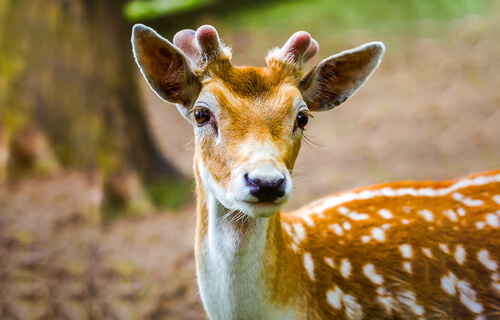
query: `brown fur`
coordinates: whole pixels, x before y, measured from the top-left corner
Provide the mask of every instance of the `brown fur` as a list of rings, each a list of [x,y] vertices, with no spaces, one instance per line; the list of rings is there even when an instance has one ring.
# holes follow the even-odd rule
[[[476,293],[477,301],[484,305],[484,311],[480,313],[488,319],[499,318],[500,293],[491,288],[493,271],[488,269],[478,261],[477,252],[483,249],[489,250],[491,260],[500,262],[500,234],[498,229],[487,224],[483,229],[477,229],[476,222],[484,222],[486,214],[500,215],[500,205],[491,198],[500,194],[500,181],[485,185],[468,187],[456,191],[467,197],[483,201],[483,205],[469,207],[456,200],[450,195],[439,197],[411,196],[386,197],[382,196],[364,200],[350,201],[323,211],[320,207],[328,198],[292,213],[282,215],[282,221],[290,226],[297,222],[304,227],[306,236],[295,251],[290,247],[294,239],[283,230],[283,238],[276,245],[279,265],[270,281],[271,296],[279,305],[290,299],[306,299],[301,303],[313,310],[310,318],[325,319],[347,319],[344,306],[338,311],[326,302],[326,292],[337,286],[345,293],[354,296],[363,309],[362,319],[409,319],[418,318],[415,314],[396,299],[396,294],[404,291],[415,292],[417,303],[425,308],[424,319],[474,319],[478,314],[473,313],[460,302],[459,297],[447,294],[441,287],[441,279],[450,271],[461,280],[467,281]],[[395,309],[390,313],[386,312],[377,300],[378,295],[376,291],[380,286],[373,283],[363,273],[363,266],[372,262],[377,273],[383,276],[383,286],[395,300]],[[414,189],[429,188],[437,189],[446,188],[460,180],[439,182],[407,182],[389,183],[350,191],[356,193],[371,190],[410,188]],[[362,236],[371,235],[372,228],[379,228],[385,224],[392,225],[385,232],[385,241],[381,242],[372,238],[368,243],[362,243]],[[310,253],[314,262],[315,281],[310,280],[301,257],[305,253]],[[370,219],[357,221],[339,213],[340,206],[361,214],[367,214]],[[352,266],[349,278],[343,277],[339,269],[342,259],[348,259]],[[456,212],[460,208],[467,210],[464,216],[457,215],[457,221],[453,221],[442,212],[450,209]],[[333,224],[341,225],[345,222],[351,223],[351,230],[343,230],[343,235],[339,235],[330,228]],[[466,250],[465,261],[459,265],[454,255],[459,244]],[[404,243],[412,246],[412,258],[404,258],[399,248]],[[389,219],[382,218],[376,211],[383,208],[388,209],[394,216]],[[428,221],[417,212],[428,208],[433,216],[433,221]],[[309,226],[302,218],[305,214],[314,220],[314,226]],[[498,170],[477,175],[490,177],[500,174]],[[407,272],[403,267],[404,262],[410,262],[412,273]],[[323,258],[332,258],[335,268],[330,267]],[[430,259],[421,249],[428,248],[433,253]],[[449,253],[443,251],[438,244],[447,244]],[[408,220],[408,224],[402,224],[402,219]],[[279,229],[278,221],[273,229]],[[283,276],[283,269],[288,271]],[[286,286],[287,290],[279,289]]]
[[[479,183],[471,184],[471,177],[456,181],[434,182],[399,182],[367,187],[321,200],[290,214],[276,213],[266,220],[264,259],[254,263],[262,265],[260,277],[254,281],[263,284],[265,299],[278,310],[292,310],[295,318],[314,319],[500,319],[500,251],[497,246],[500,241],[500,170],[479,175]],[[257,164],[251,163],[252,153],[260,148],[269,154],[267,161],[274,168],[292,170],[301,145],[302,130],[297,127],[297,103],[306,103],[311,111],[328,110],[343,102],[360,87],[379,63],[384,50],[382,43],[371,43],[326,59],[304,77],[302,56],[309,58],[318,48],[307,33],[298,33],[287,42],[285,51],[274,50],[267,56],[268,67],[260,68],[232,66],[227,49],[222,47],[215,29],[206,25],[195,32],[183,31],[176,39],[187,55],[146,27],[137,25],[134,29],[134,51],[137,61],[154,90],[164,99],[179,104],[196,130],[194,171],[198,187],[196,253],[198,272],[205,263],[209,223],[208,197],[199,171],[204,167],[224,192],[229,193],[234,173],[241,165],[250,170]],[[241,247],[252,234],[256,219],[247,215],[245,219],[232,225]],[[198,108],[208,109],[212,113],[209,124],[199,127],[189,113]],[[453,192],[442,191],[461,181]],[[397,196],[395,190],[406,193]]]

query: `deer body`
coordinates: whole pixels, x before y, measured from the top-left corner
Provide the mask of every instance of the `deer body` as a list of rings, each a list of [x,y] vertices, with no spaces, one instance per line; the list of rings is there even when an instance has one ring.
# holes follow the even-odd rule
[[[384,184],[352,191],[320,200],[295,212],[235,225],[216,219],[206,219],[208,226],[200,222],[209,214],[209,207],[203,208],[197,224],[206,236],[197,238],[198,275],[201,295],[212,319],[248,318],[253,319],[499,319],[500,271],[497,264],[500,260],[500,235],[498,231],[500,215],[500,170],[454,181],[436,182],[404,182]],[[212,208],[220,217],[228,212]],[[210,231],[212,221],[219,225]],[[210,241],[219,242],[210,248]]]
[[[230,64],[230,51],[222,45],[215,29],[209,26],[178,32],[172,44],[147,27],[136,25],[132,39],[136,60],[153,90],[163,99],[175,103],[183,116],[193,125],[195,132],[195,152],[194,171],[197,184],[197,224],[195,246],[198,282],[204,307],[211,319],[500,319],[499,221],[500,215],[500,170],[449,182],[401,182],[369,187],[323,199],[290,214],[281,213],[280,209],[290,196],[292,188],[291,175],[310,112],[328,110],[342,103],[360,87],[378,65],[385,48],[381,43],[370,43],[328,58],[304,75],[303,64],[318,51],[318,44],[305,32],[295,33],[282,48],[271,51],[265,68],[235,67]]]

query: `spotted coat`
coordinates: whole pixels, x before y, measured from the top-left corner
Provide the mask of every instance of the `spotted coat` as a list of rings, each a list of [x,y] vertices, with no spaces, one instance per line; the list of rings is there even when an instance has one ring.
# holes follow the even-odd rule
[[[299,287],[311,287],[314,294],[309,295],[309,305],[316,305],[314,318],[328,319],[500,319],[500,229],[500,170],[468,177],[460,180],[440,182],[402,182],[388,183],[355,190],[322,199],[295,212],[281,215],[288,259],[302,262],[295,272],[302,283]]]

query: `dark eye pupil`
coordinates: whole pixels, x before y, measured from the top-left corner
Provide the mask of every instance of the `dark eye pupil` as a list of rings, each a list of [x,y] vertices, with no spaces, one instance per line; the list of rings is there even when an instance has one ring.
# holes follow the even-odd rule
[[[302,129],[307,125],[308,121],[308,115],[304,112],[300,112],[297,117],[297,122],[298,126]]]
[[[210,115],[207,109],[197,109],[196,111],[195,109],[194,115],[195,119],[199,126],[205,123],[210,120]]]

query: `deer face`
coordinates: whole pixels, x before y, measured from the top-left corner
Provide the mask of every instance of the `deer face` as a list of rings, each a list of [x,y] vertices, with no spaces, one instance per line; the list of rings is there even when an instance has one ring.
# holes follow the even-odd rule
[[[195,135],[195,170],[204,186],[212,193],[219,202],[230,210],[237,210],[253,217],[269,217],[278,211],[290,196],[292,188],[291,173],[300,148],[304,130],[311,112],[329,110],[343,102],[359,88],[378,65],[384,50],[382,43],[371,43],[326,59],[304,76],[302,65],[318,51],[318,45],[306,32],[299,32],[292,36],[282,49],[274,49],[267,57],[268,66],[264,68],[236,67],[230,64],[230,51],[221,44],[216,30],[209,26],[200,27],[197,31],[183,30],[174,37],[174,45],[162,38],[154,30],[138,24],[134,29],[132,39],[136,60],[153,90],[163,99],[176,104],[185,118],[193,124]]]
[[[223,205],[232,210],[239,210],[256,217],[266,217],[276,212],[289,198],[292,188],[291,172],[301,144],[302,135],[309,111],[297,87],[290,83],[278,81],[276,76],[264,69],[230,67],[225,73],[230,76],[234,73],[244,76],[249,81],[243,84],[233,83],[226,78],[215,77],[208,80],[204,85],[191,111],[196,143],[196,160],[203,182]]]

